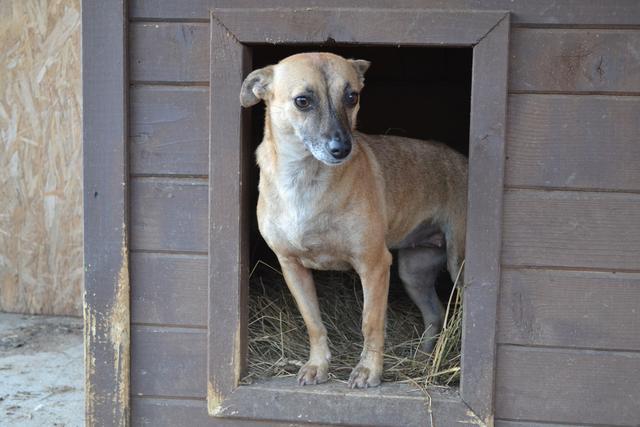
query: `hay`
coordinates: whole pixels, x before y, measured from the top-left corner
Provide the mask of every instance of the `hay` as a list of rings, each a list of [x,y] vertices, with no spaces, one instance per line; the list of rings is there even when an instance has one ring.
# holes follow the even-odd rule
[[[249,383],[256,379],[295,376],[298,370],[308,358],[308,338],[303,320],[288,289],[278,270],[260,261],[253,269],[250,282],[248,372],[242,382]],[[400,285],[391,287],[391,294],[387,317],[383,381],[392,381],[408,383],[421,387],[437,385],[442,386],[454,386],[458,384],[460,371],[461,310],[461,292],[452,292],[447,309],[447,320],[432,354],[427,354],[419,350],[422,341],[423,325],[419,312],[408,298],[398,296]],[[355,273],[321,272],[314,274],[323,319],[327,328],[332,357],[329,379],[346,382],[352,369],[356,364],[362,348],[361,324],[362,296],[359,280]]]

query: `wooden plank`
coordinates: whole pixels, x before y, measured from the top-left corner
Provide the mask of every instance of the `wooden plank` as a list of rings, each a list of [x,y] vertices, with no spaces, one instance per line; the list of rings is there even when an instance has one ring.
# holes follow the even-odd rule
[[[209,197],[209,324],[208,381],[208,408],[211,415],[219,411],[224,400],[238,384],[242,370],[246,364],[247,305],[249,256],[248,168],[251,160],[249,110],[243,110],[238,100],[243,77],[250,73],[251,63],[248,48],[241,44],[218,20],[211,24],[211,93]]]
[[[131,394],[136,395],[165,396],[187,398],[205,398],[206,388],[206,330],[193,328],[158,327],[133,325],[131,337],[133,342],[131,354]]]
[[[131,182],[131,249],[136,250],[162,251],[207,252],[208,248],[207,218],[208,214],[208,189],[206,180],[195,179],[144,178],[133,178]]]
[[[507,346],[500,346],[498,353],[496,416],[501,418],[543,421],[562,423],[636,426],[640,417],[640,353],[612,352]]]
[[[146,398],[132,397],[132,425],[151,425],[155,427],[170,427],[181,426],[187,423],[189,427],[283,427],[293,427],[290,423],[283,424],[270,421],[229,419],[215,418],[208,415],[205,400]],[[320,426],[320,424],[304,424],[309,427]]]
[[[303,7],[296,9],[254,9],[248,14],[246,10],[236,9],[214,9],[211,16],[243,43],[267,43],[274,44],[290,42],[301,43],[324,43],[328,41],[340,43],[365,43],[369,45],[378,44],[436,46],[470,46],[479,43],[505,13],[475,11],[469,12],[416,9],[412,10],[391,8],[378,10],[366,8],[336,9]],[[306,31],[296,31],[303,27]]]
[[[133,86],[130,92],[129,110],[130,114],[130,173],[135,174],[160,174],[197,175],[204,176],[208,174],[208,164],[209,100],[208,87]]]
[[[637,25],[640,14],[640,4],[634,0],[610,0],[606,2],[599,0],[538,0],[534,2],[525,0],[487,0],[480,2],[472,0],[353,0],[349,1],[337,0],[185,0],[178,2],[171,0],[133,0],[131,4],[130,13],[132,17],[139,19],[208,19],[210,9],[217,7],[356,7],[383,8],[411,8],[463,10],[468,9],[491,10],[510,10],[512,14],[512,21],[517,24],[576,25]]]
[[[640,307],[640,274],[608,273],[538,270],[509,270],[503,270],[499,309],[498,342],[525,345],[536,345],[626,350],[640,350]]]
[[[509,89],[515,91],[591,92],[595,91],[640,93],[640,31],[636,30],[534,29],[514,29],[512,35]],[[639,22],[640,15],[636,15],[636,23]]]
[[[562,423],[563,424],[533,422],[529,420],[524,421],[506,420],[496,419],[494,426],[497,427],[584,427],[583,425]]]
[[[130,50],[129,54],[130,62],[130,77],[132,81],[143,82],[179,82],[184,83],[207,82],[209,78],[209,25],[205,23],[133,23],[129,26]]]
[[[130,257],[131,283],[131,317],[133,323],[149,323],[206,327],[207,273],[208,260],[206,256],[153,253],[139,253],[133,252]]]
[[[311,387],[301,387],[295,384],[292,378],[275,378],[261,383],[238,387],[225,402],[219,415],[237,418],[272,420],[294,423],[298,425],[310,422],[318,422],[342,426],[421,426],[432,427],[438,425],[454,426],[471,424],[484,425],[462,401],[455,390],[443,391],[436,389],[430,390],[431,404],[421,391],[405,384],[384,384],[378,388],[363,390],[348,389],[344,383],[331,382]]]
[[[82,6],[83,131],[84,197],[84,249],[85,393],[85,421],[88,426],[106,425],[123,426],[129,423],[129,287],[127,227],[127,192],[128,188],[127,154],[126,87],[127,82],[125,53],[126,37],[125,29],[126,13],[124,1],[84,0]]]
[[[473,67],[470,128],[467,223],[463,321],[461,367],[462,365],[461,392],[462,398],[485,423],[489,424],[493,417],[493,399],[495,356],[495,331],[500,269],[502,211],[505,147],[507,80],[509,33],[509,17],[507,14],[473,50]]]
[[[637,243],[640,239],[640,194],[598,193],[558,191],[547,192],[532,190],[513,190],[505,192],[502,263],[507,265],[516,266],[550,266],[615,270],[640,270],[640,247]]]
[[[509,96],[509,107],[506,184],[516,186],[543,186],[559,188],[573,188],[636,191],[640,190],[640,146],[637,142],[640,134],[640,97],[545,95],[522,94]]]

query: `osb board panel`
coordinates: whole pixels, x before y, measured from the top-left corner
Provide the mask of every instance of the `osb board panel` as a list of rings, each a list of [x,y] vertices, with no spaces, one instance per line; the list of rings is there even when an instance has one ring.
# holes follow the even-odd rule
[[[640,30],[560,29],[514,29],[511,34],[510,80],[509,89],[521,91],[587,92],[595,91],[640,93]]]
[[[508,138],[505,181],[507,186],[543,186],[547,187],[636,191],[640,190],[640,145],[637,140],[640,133],[640,97],[631,96],[563,95],[518,94],[509,96]]]
[[[498,347],[496,390],[496,417],[517,420],[532,420],[562,423],[615,426],[637,426],[640,417],[640,352],[616,352],[546,348],[535,348],[503,345]]]
[[[637,25],[640,12],[640,3],[635,0],[567,0],[559,1],[553,0],[432,0],[260,0],[132,0],[130,4],[130,17],[139,19],[150,18],[159,19],[163,18],[184,19],[209,19],[209,12],[211,7],[261,7],[265,8],[282,7],[296,7],[300,8],[313,7],[347,7],[360,8],[365,7],[443,9],[462,10],[510,10],[512,14],[512,22],[520,24],[556,24],[605,25],[609,24],[626,25]]]
[[[135,81],[174,82],[205,82],[209,80],[209,23],[153,23],[132,23],[129,28],[130,80]]]
[[[504,199],[504,213],[502,263],[511,266],[546,266],[584,268],[607,270],[632,270],[636,271],[640,269],[640,248],[638,244],[640,237],[640,194],[575,192],[564,191],[507,190]]]
[[[130,244],[132,250],[193,252],[207,253],[208,248],[208,182],[204,179],[148,178],[135,178],[131,180],[130,201],[131,205]]]
[[[207,327],[207,308],[208,260],[206,255],[151,253],[140,253],[134,252],[130,254],[131,287],[131,314],[133,323],[145,323]]]
[[[82,237],[82,158],[81,135],[80,0],[40,0],[0,2],[0,137],[2,154],[0,158],[0,311],[77,315],[81,315],[81,294],[83,270]]]
[[[130,127],[130,173],[135,174],[160,174],[197,175],[206,176],[208,172],[209,104],[208,87],[148,86],[137,85],[131,88],[129,95]]]
[[[536,345],[627,350],[640,351],[640,306],[640,273],[619,273],[516,269],[504,269],[502,273],[500,300],[498,312],[498,342],[525,345]]]

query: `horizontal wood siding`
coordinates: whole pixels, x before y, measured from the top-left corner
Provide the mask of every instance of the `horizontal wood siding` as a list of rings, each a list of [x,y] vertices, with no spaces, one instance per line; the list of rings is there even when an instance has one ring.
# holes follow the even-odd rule
[[[609,273],[570,271],[505,269],[502,275],[498,321],[499,325],[498,342],[525,345],[556,346],[640,351],[640,274]]]
[[[576,92],[621,92],[640,93],[640,30],[595,30],[573,29],[514,29],[511,34],[510,91]]]
[[[134,285],[131,291],[131,314],[133,323],[161,324],[165,325],[206,327],[207,306],[203,303],[207,298],[207,280],[208,272],[206,255],[146,253],[133,252],[130,257],[131,267],[131,280]]]
[[[196,179],[143,178],[133,178],[131,182],[131,246],[133,250],[195,252],[206,253],[208,249],[208,186],[206,180]]]
[[[508,113],[508,136],[505,183],[509,186],[597,189],[621,191],[640,191],[640,101],[640,97],[626,96],[594,96],[517,94],[509,96]]]
[[[498,367],[496,390],[497,396],[496,416],[500,418],[589,424],[637,426],[640,419],[640,408],[638,397],[640,393],[640,352],[603,352],[587,350],[552,349],[509,346],[498,346]]]
[[[172,328],[136,325],[132,327],[132,333],[131,376],[131,395],[161,396],[197,398],[204,399],[206,395],[206,363],[207,347],[206,330],[202,328]]]
[[[517,24],[580,25],[637,25],[640,12],[640,4],[635,0],[566,0],[562,1],[552,0],[484,0],[480,2],[476,0],[353,0],[349,1],[337,0],[263,0],[258,3],[254,0],[131,0],[130,5],[130,17],[136,19],[187,19],[208,20],[211,7],[253,7],[257,4],[264,8],[271,7],[322,7],[326,8],[337,7],[373,8],[377,7],[388,8],[414,8],[450,10],[511,10],[513,22]]]
[[[129,33],[130,61],[130,81],[163,82],[200,82],[204,84],[209,81],[209,23],[176,23],[154,22],[152,23],[134,23],[130,25]]]
[[[640,270],[640,194],[597,193],[560,191],[510,190],[505,193],[504,204],[503,263],[512,266],[546,266],[614,270]]]
[[[209,92],[207,87],[156,86],[136,85],[130,89],[130,172],[135,175],[189,175],[206,176],[208,172],[208,142]]]

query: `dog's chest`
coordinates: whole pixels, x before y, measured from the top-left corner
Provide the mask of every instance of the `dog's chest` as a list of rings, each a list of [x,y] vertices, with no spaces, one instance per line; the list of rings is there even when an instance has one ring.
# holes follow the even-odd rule
[[[260,229],[266,241],[277,252],[296,256],[306,268],[338,270],[350,269],[350,265],[347,261],[348,257],[343,243],[346,237],[338,217],[329,209],[318,209],[318,200],[311,198],[300,197],[293,200],[286,201],[281,199],[274,203],[270,203],[260,219]]]

